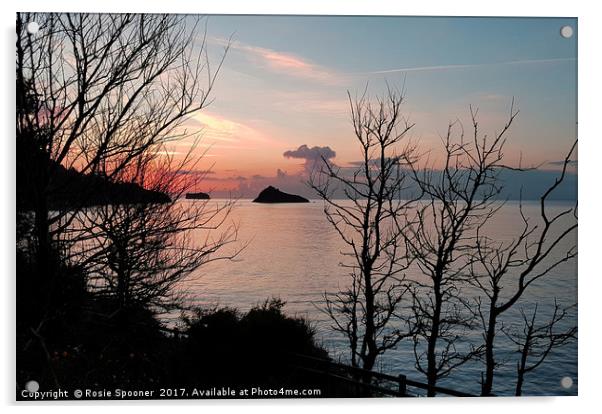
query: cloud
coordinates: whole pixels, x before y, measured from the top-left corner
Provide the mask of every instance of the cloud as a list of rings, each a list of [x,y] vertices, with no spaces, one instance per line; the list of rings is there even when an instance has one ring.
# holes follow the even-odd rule
[[[163,150],[155,151],[154,154],[162,156],[166,156],[183,155],[188,153],[174,150],[166,149],[167,150]]]
[[[239,150],[248,149],[252,149],[258,145],[270,145],[273,141],[269,133],[266,133],[262,128],[254,126],[250,121],[240,121],[217,114],[205,111],[197,113],[190,118],[186,120],[185,126],[188,128],[202,128],[202,140],[198,147],[204,148],[209,147],[213,150],[218,148],[223,149],[235,149]]]
[[[241,136],[247,136],[257,134],[250,127],[246,125],[233,120],[228,119],[222,116],[205,111],[197,113],[191,118],[187,120],[187,124],[193,126],[201,126],[204,130],[204,138],[216,141],[234,143],[239,141]]]
[[[215,174],[215,171],[211,170],[180,170],[176,173],[183,175],[204,175]]]
[[[306,89],[302,90],[288,91],[284,90],[274,91],[271,94],[272,101],[271,103],[281,110],[285,110],[288,112],[297,112],[303,114],[312,114],[312,116],[318,116],[325,117],[330,119],[334,116],[347,116],[349,112],[349,103],[345,95],[338,95],[334,98],[331,93],[326,93],[322,90],[318,91]]]
[[[347,162],[348,165],[352,167],[362,167],[365,165],[365,161],[361,160],[357,161],[351,161]],[[385,162],[393,161],[392,160],[397,162],[401,164],[403,162],[402,161],[399,156],[395,158],[391,157],[386,157],[384,158]],[[370,160],[369,163],[370,165],[379,166],[381,162],[381,158],[379,157],[380,158],[375,158]]]
[[[292,158],[305,159],[306,161],[327,160],[336,157],[336,152],[329,147],[328,146],[322,147],[315,146],[311,148],[304,144],[294,150],[289,150],[284,152],[283,156],[287,158]]]
[[[304,160],[302,175],[306,177],[310,175],[314,171],[318,170],[322,167],[324,162],[329,163],[331,159],[336,157],[336,152],[328,146],[323,147],[315,146],[311,148],[304,144],[293,150],[284,151],[283,156],[287,158],[301,159]],[[281,176],[281,170],[278,170],[278,176]]]
[[[259,192],[269,185],[275,186],[286,192],[298,194],[310,199],[316,198],[316,194],[307,184],[307,177],[304,171],[290,174],[281,169],[277,169],[274,175],[254,175],[249,177],[231,176],[222,178],[208,177],[203,180],[210,182],[219,182],[228,183],[229,186],[212,189],[212,195],[217,198],[235,196],[245,198],[255,198]],[[524,171],[502,170],[499,177],[504,187],[502,193],[497,196],[499,200],[511,199],[517,199],[522,196],[522,200],[538,200],[545,191],[558,177],[558,171],[546,170],[534,170]],[[577,174],[568,171],[565,180],[550,196],[552,200],[576,200],[577,184]],[[339,187],[334,194],[335,198],[346,198]],[[415,188],[412,184],[408,183],[407,194],[414,194]],[[436,180],[442,172],[436,169],[433,173]],[[345,169],[340,172],[345,173]]]
[[[281,169],[277,169],[274,175],[253,175],[246,180],[237,182],[237,186],[231,193],[244,198],[255,198],[260,191],[270,185],[278,188],[286,192],[297,194],[310,198],[316,197],[314,193],[307,185],[307,176],[302,172],[293,174],[289,174],[285,171]]]
[[[547,164],[555,166],[563,166],[565,162],[564,160],[560,160],[556,161],[551,161],[547,163]],[[578,161],[576,160],[569,160],[568,163],[569,166],[577,166]]]
[[[339,84],[342,80],[341,76],[330,69],[317,64],[303,57],[290,53],[275,50],[258,46],[251,45],[238,41],[230,43],[230,48],[243,53],[248,57],[255,60],[256,63],[272,71],[310,80],[331,84]],[[222,45],[227,45],[229,41],[225,39],[217,38],[213,38],[212,41]]]
[[[575,58],[553,58],[549,59],[531,59],[510,61],[491,63],[467,64],[440,65],[428,66],[409,67],[367,72],[370,74],[381,74],[401,72],[413,72],[434,71],[438,71],[475,68],[492,66],[505,65],[541,64],[565,62],[575,61]]]
[[[244,176],[239,175],[237,176],[214,177],[206,177],[202,180],[207,181],[223,182],[240,181],[244,181],[248,180],[248,178]]]

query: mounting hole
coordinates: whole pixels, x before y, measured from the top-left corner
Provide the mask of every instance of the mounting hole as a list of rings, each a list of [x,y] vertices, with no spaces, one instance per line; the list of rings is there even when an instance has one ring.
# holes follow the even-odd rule
[[[572,378],[567,376],[568,377],[563,377],[561,380],[561,386],[566,389],[570,389],[572,387],[573,383],[573,382]]]
[[[573,28],[570,26],[568,25],[564,25],[566,26],[561,27],[560,32],[561,36],[568,39],[569,37],[570,39],[573,35]]]
[[[36,22],[29,22],[28,24],[27,22],[26,28],[27,32],[31,34],[36,34],[39,30],[39,24]]]
[[[34,380],[29,380],[25,385],[26,390],[29,392],[36,392],[38,391],[40,387],[38,382]]]

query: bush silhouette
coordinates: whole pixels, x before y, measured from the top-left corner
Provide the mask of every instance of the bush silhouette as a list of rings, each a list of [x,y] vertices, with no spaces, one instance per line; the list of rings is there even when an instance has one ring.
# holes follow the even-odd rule
[[[226,308],[198,311],[194,318],[185,319],[186,326],[182,340],[182,352],[178,354],[178,377],[172,379],[176,382],[201,383],[219,386],[246,385],[279,385],[295,383],[302,379],[291,375],[291,367],[297,353],[323,357],[327,357],[327,352],[315,343],[314,330],[304,319],[286,316],[282,311],[285,302],[273,298],[241,315],[236,309]]]

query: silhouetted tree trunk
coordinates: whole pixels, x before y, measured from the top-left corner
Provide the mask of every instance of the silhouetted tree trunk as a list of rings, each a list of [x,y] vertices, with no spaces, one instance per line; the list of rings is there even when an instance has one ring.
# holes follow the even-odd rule
[[[189,152],[190,157],[176,163],[171,156],[157,155],[166,152],[159,149],[145,155],[130,167],[124,169],[118,177],[118,182],[135,183],[150,190],[169,195],[171,200],[161,203],[111,204],[82,211],[66,235],[82,242],[82,249],[75,249],[70,259],[89,274],[92,293],[104,297],[113,298],[118,310],[139,306],[154,310],[171,309],[181,306],[183,298],[173,288],[201,266],[211,261],[235,258],[241,249],[234,246],[230,252],[225,251],[226,246],[233,244],[237,238],[237,226],[228,222],[229,215],[234,205],[234,201],[221,202],[210,200],[187,202],[182,199],[185,193],[198,184],[207,172],[200,175],[191,174],[200,159],[192,156],[195,150],[194,145]]]
[[[186,137],[179,129],[187,117],[205,107],[221,63],[212,71],[206,57],[206,45],[203,33],[196,29],[199,22],[187,27],[184,16],[168,15],[17,13],[16,71],[17,89],[17,141],[29,141],[23,146],[36,152],[17,153],[22,162],[30,162],[29,179],[33,184],[27,195],[33,203],[34,223],[40,260],[46,260],[48,245],[55,243],[96,189],[90,188],[79,194],[73,194],[68,207],[54,205],[57,193],[68,191],[69,183],[57,183],[54,179],[61,166],[66,169],[73,168],[84,174],[97,174],[102,170],[109,180],[139,155],[157,145]],[[26,31],[25,22],[36,21],[40,26],[40,31],[33,35]]]
[[[74,249],[90,241],[90,236],[77,227],[92,199],[103,189],[93,185],[72,190],[73,177],[90,176],[89,183],[124,183],[136,177],[128,172],[138,163],[161,150],[169,143],[198,136],[184,129],[186,120],[209,104],[211,92],[225,56],[213,67],[209,64],[205,32],[199,27],[201,19],[194,21],[187,16],[139,14],[18,13],[16,28],[16,124],[18,179],[29,184],[18,189],[20,200],[17,205],[32,216],[32,241],[38,277],[46,282],[36,287],[43,298],[40,302],[42,321],[49,320],[60,311],[45,305],[62,286],[58,263],[74,259]],[[127,288],[130,275],[124,270],[120,275],[123,302],[130,301],[131,291]],[[26,22],[37,22],[41,28],[37,34],[27,33]],[[149,292],[153,288],[147,286],[147,293],[157,297],[165,292]],[[37,332],[44,330],[35,320],[32,327]],[[147,218],[153,213],[146,209]],[[138,180],[144,185],[149,180]]]
[[[453,138],[457,123],[450,123],[444,141],[444,164],[442,169],[427,165],[421,170],[414,169],[414,180],[424,194],[424,199],[420,202],[415,216],[404,235],[410,254],[427,278],[427,282],[414,280],[413,309],[416,327],[414,338],[414,350],[417,369],[425,375],[429,385],[428,396],[436,396],[435,386],[438,380],[450,374],[454,369],[481,354],[483,348],[472,346],[464,351],[459,350],[456,345],[462,337],[462,331],[472,329],[475,316],[468,301],[463,298],[461,290],[467,281],[466,270],[470,263],[469,251],[475,239],[475,234],[489,219],[499,207],[497,197],[502,188],[498,180],[506,134],[518,112],[511,107],[509,119],[500,132],[491,139],[480,135],[476,118],[477,111],[471,110],[473,124],[472,139],[465,141],[463,129],[458,139]],[[426,349],[421,352],[422,342],[426,342]]]
[[[350,270],[351,282],[348,288],[336,293],[325,293],[326,313],[333,322],[333,329],[344,334],[349,342],[352,364],[371,371],[379,356],[411,334],[403,327],[398,310],[408,289],[404,282],[403,271],[409,266],[403,243],[406,211],[414,203],[412,198],[404,200],[411,193],[405,192],[408,178],[405,170],[408,164],[414,162],[414,146],[405,138],[412,125],[402,117],[400,109],[404,100],[402,95],[389,88],[388,94],[372,103],[365,95],[354,100],[349,96],[352,121],[356,138],[361,146],[362,164],[352,172],[339,168],[324,158],[322,168],[312,174],[309,184],[324,201],[324,213],[348,248],[343,254],[351,260],[341,263],[343,267]],[[346,205],[337,198],[342,195],[351,203]],[[363,377],[363,381],[370,381],[369,377]]]
[[[517,330],[511,331],[507,329],[503,330],[507,337],[518,346],[518,351],[520,358],[517,364],[517,382],[515,390],[515,396],[521,396],[524,383],[525,375],[539,367],[546,359],[552,350],[565,345],[576,339],[577,327],[571,327],[558,332],[558,325],[566,318],[568,308],[562,309],[555,300],[553,313],[548,322],[541,325],[537,325],[537,320],[538,307],[536,303],[531,317],[527,317],[525,311],[521,309],[524,324],[522,332]],[[529,364],[529,359],[534,359],[533,363]]]
[[[481,395],[485,396],[489,396],[492,392],[494,372],[496,367],[496,363],[494,357],[494,347],[496,331],[495,327],[497,326],[497,313],[495,309],[497,301],[497,294],[496,297],[492,298],[491,305],[489,311],[489,317],[485,337],[485,364],[486,368],[485,372],[485,376],[482,382],[482,386]]]
[[[532,218],[526,217],[523,211],[522,202],[519,206],[519,213],[523,223],[520,233],[507,243],[501,243],[481,232],[477,235],[470,265],[471,283],[478,287],[485,295],[488,301],[484,305],[480,299],[477,304],[484,332],[485,360],[485,373],[482,383],[482,395],[487,396],[492,394],[495,371],[497,364],[494,350],[499,318],[517,303],[531,284],[547,275],[559,265],[575,258],[577,253],[575,244],[571,245],[566,251],[560,251],[561,243],[574,233],[577,229],[576,207],[565,209],[551,218],[546,205],[548,197],[563,181],[572,155],[578,142],[575,142],[564,160],[563,167],[557,179],[541,196],[539,205],[540,215],[540,222],[534,225],[531,222]],[[517,279],[516,286],[504,282],[515,274]],[[483,314],[483,307],[487,309]]]

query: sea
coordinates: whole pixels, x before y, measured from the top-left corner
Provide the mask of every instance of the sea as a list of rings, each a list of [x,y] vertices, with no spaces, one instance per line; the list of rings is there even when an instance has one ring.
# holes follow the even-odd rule
[[[203,307],[228,306],[245,311],[272,298],[278,298],[286,302],[284,312],[289,315],[306,318],[316,330],[316,341],[329,351],[331,357],[342,362],[349,362],[349,347],[344,336],[332,329],[332,322],[325,313],[324,293],[333,293],[345,288],[350,282],[349,269],[342,266],[352,260],[343,254],[349,251],[339,234],[326,219],[323,202],[318,200],[299,204],[260,204],[238,199],[223,226],[234,225],[238,228],[237,241],[225,247],[222,253],[227,254],[242,249],[235,259],[213,261],[202,266],[180,283],[178,288],[186,292],[188,305]],[[543,321],[549,316],[555,300],[564,307],[577,304],[577,260],[571,260],[553,269],[549,274],[533,283],[522,298],[502,319],[506,330],[522,329],[523,323],[522,308],[528,316],[538,305],[538,317]],[[576,395],[578,387],[577,374],[577,340],[564,346],[553,349],[544,362],[524,378],[523,395]],[[497,338],[495,351],[500,365],[496,370],[494,389],[495,395],[513,395],[516,384],[516,365],[519,357],[518,348],[501,332]],[[416,369],[413,342],[407,339],[379,357],[374,369],[395,375],[403,374],[411,379],[425,382],[425,377]],[[507,241],[518,235],[523,226],[518,202],[507,201],[484,230],[494,240]],[[484,367],[482,361],[475,360],[461,366],[439,381],[439,385],[475,394],[479,394],[481,377]],[[522,201],[522,210],[525,217],[541,227],[539,219],[540,203],[534,201]],[[572,207],[570,202],[556,201],[547,203],[547,212],[551,216]],[[558,248],[553,261],[577,243],[577,235],[575,231]],[[573,306],[558,329],[566,329],[577,324],[577,306]],[[465,299],[476,300],[479,292],[468,287],[462,291]],[[228,200],[213,200],[207,201],[181,200],[185,207],[191,203],[213,203],[223,205]],[[482,340],[480,330],[470,333],[470,342],[478,345]],[[408,277],[425,278],[416,267],[408,269]],[[207,232],[199,232],[194,235],[202,242],[208,236]],[[575,218],[569,214],[564,220],[563,225]],[[506,289],[513,288],[511,280]]]

